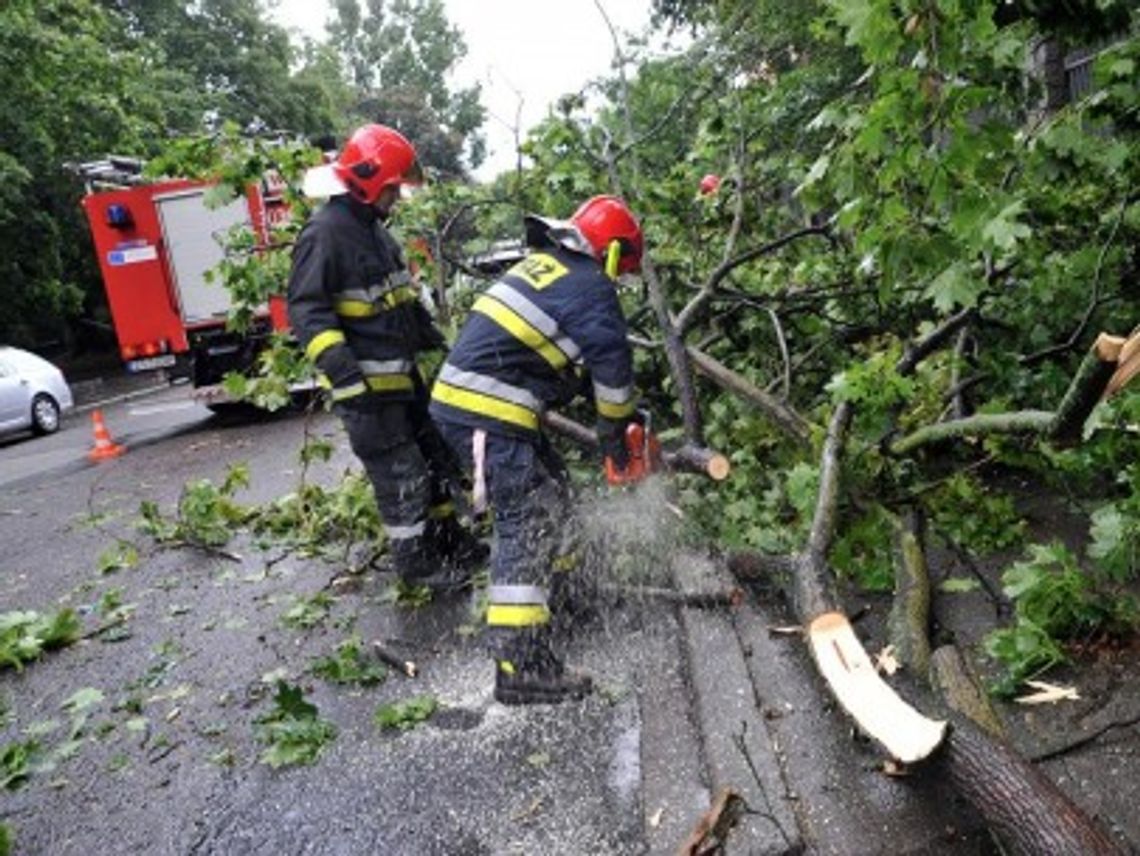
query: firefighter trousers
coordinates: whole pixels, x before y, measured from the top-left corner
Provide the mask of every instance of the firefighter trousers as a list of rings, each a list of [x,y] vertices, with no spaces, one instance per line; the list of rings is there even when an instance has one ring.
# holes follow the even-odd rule
[[[564,463],[544,436],[537,435],[532,439],[485,432],[483,465],[496,542],[491,561],[491,583],[488,593],[488,640],[493,656],[517,658],[521,641],[547,640],[550,618],[552,575],[556,571],[574,531],[569,485]],[[472,472],[476,466],[473,443],[475,432],[471,427],[445,421],[437,421],[441,433],[465,468]]]
[[[407,579],[428,575],[439,567],[431,540],[431,520],[454,519],[448,483],[459,466],[427,414],[426,404],[416,401],[371,401],[366,409],[336,405],[336,410],[344,425],[353,451],[360,460],[372,485],[379,513],[387,534],[393,567],[397,574]]]

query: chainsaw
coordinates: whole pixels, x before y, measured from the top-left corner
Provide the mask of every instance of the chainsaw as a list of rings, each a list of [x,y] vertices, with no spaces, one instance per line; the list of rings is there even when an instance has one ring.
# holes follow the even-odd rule
[[[606,479],[609,486],[619,486],[635,484],[643,480],[652,473],[661,471],[664,467],[661,445],[657,437],[651,430],[651,413],[640,410],[641,422],[631,422],[627,427],[623,438],[629,460],[625,468],[619,468],[612,457],[607,456],[604,461]]]

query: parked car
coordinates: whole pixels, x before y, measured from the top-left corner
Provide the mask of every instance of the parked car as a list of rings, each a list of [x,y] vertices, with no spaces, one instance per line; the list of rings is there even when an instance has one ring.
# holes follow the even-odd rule
[[[30,429],[37,435],[49,434],[59,430],[62,414],[72,409],[74,405],[72,393],[61,371],[50,362],[34,354],[14,347],[0,346],[0,434]]]

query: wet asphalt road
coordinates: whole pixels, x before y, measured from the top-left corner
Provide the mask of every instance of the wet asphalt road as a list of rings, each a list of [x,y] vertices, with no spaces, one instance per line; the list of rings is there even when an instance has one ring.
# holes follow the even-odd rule
[[[824,699],[803,647],[768,630],[789,620],[770,604],[752,599],[733,614],[624,601],[567,640],[570,661],[590,668],[601,687],[593,697],[568,706],[510,709],[492,702],[490,665],[471,638],[478,625],[468,597],[451,598],[414,611],[390,603],[388,575],[369,571],[340,588],[346,561],[298,556],[239,534],[222,554],[159,547],[138,531],[139,503],[148,499],[170,514],[186,482],[203,478],[219,481],[234,462],[249,465],[252,483],[236,500],[261,504],[296,489],[300,475],[297,454],[307,430],[336,444],[333,460],[310,469],[309,478],[329,485],[354,464],[335,419],[294,414],[250,422],[220,420],[175,389],[103,408],[113,440],[129,448],[118,460],[90,464],[90,417],[74,417],[52,438],[0,440],[0,611],[74,608],[87,638],[16,671],[0,669],[0,748],[37,743],[21,787],[0,792],[0,820],[13,830],[16,854],[115,856],[119,854],[583,854],[674,853],[722,785],[743,791],[754,810],[734,832],[729,853],[996,853],[974,817],[953,796],[882,776],[876,747],[855,739],[843,714]],[[1140,841],[1134,813],[1140,745],[1135,725],[1091,749],[1050,763],[1047,771],[1088,809],[1112,820],[1122,841]],[[273,769],[261,762],[255,722],[269,711],[276,679],[300,687],[338,735],[313,766]],[[1090,696],[1079,710],[1025,712],[1013,735],[1025,739],[1051,715],[1059,724],[1037,742],[1092,727],[1102,719],[1129,722],[1137,699],[1133,660],[1072,676]],[[354,633],[384,642],[421,665],[420,677],[362,689],[331,684],[311,674],[311,664]],[[677,554],[672,517],[657,504],[608,508],[597,498],[600,519],[620,527],[623,513],[631,520],[632,546],[649,585]],[[435,697],[441,708],[428,722],[406,732],[383,731],[372,720],[378,705],[422,695]],[[301,596],[330,595],[328,616],[309,630],[287,627],[281,617]],[[138,567],[100,574],[99,557],[123,542],[138,548]],[[124,604],[126,621],[102,635],[100,602]],[[975,618],[977,593],[951,601]]]
[[[190,479],[221,479],[229,463],[247,463],[253,483],[237,500],[262,503],[296,488],[306,417],[294,414],[248,423],[228,423],[185,401],[177,389],[103,410],[112,438],[129,450],[114,461],[90,464],[89,421],[75,418],[54,437],[8,442],[0,450],[0,610],[75,608],[88,638],[16,671],[0,670],[0,744],[38,743],[26,784],[0,797],[0,819],[14,831],[17,854],[323,854],[642,853],[649,849],[642,815],[639,674],[647,669],[660,676],[660,642],[677,635],[669,617],[628,618],[576,644],[581,656],[604,662],[603,691],[588,701],[559,708],[508,709],[491,701],[490,663],[467,638],[472,622],[470,602],[462,597],[413,611],[386,604],[387,576],[369,572],[346,591],[331,586],[345,562],[302,558],[236,538],[225,557],[196,550],[159,548],[138,531],[140,501],[151,500],[169,514]],[[272,684],[278,677],[302,688],[339,735],[314,766],[275,770],[260,762],[254,722],[271,708]],[[314,678],[308,669],[354,632],[395,645],[421,664],[420,679],[391,677],[377,688],[347,688]],[[429,723],[407,732],[384,732],[372,721],[377,705],[425,694],[435,697],[442,708]],[[286,627],[280,619],[297,597],[333,593],[328,618],[309,630]],[[708,802],[700,784],[680,790],[682,800],[657,827],[673,841]],[[133,543],[141,555],[137,567],[100,574],[98,558],[119,543]],[[126,623],[101,636],[100,603],[111,598],[129,607]],[[331,461],[310,471],[309,478],[332,483],[352,462],[342,447]],[[308,422],[308,431],[342,441],[336,422],[323,414]],[[78,711],[66,702],[80,691],[95,702]]]

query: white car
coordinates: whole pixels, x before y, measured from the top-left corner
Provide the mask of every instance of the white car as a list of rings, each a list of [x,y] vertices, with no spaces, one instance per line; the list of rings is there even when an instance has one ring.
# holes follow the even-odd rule
[[[31,429],[36,435],[51,434],[59,429],[62,414],[72,409],[74,405],[72,393],[61,371],[49,362],[34,354],[14,347],[0,346],[0,434]]]

